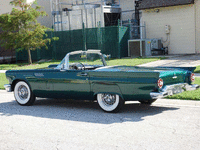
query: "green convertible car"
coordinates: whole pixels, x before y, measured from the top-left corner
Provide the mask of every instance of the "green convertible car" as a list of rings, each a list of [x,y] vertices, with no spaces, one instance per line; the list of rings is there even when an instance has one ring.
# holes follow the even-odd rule
[[[127,66],[107,66],[104,57],[100,52],[100,50],[89,50],[85,51],[76,51],[68,53],[64,58],[59,65],[50,65],[48,68],[31,70],[12,70],[6,71],[6,76],[10,83],[4,86],[8,92],[14,91],[14,95],[17,102],[21,105],[32,105],[34,102],[36,97],[49,98],[58,98],[84,100],[97,100],[100,108],[107,112],[116,112],[120,110],[126,101],[138,101],[143,104],[150,104],[159,98],[189,90],[195,90],[200,86],[191,83],[194,81],[194,75],[192,72],[195,68],[190,67],[188,68],[151,68]]]

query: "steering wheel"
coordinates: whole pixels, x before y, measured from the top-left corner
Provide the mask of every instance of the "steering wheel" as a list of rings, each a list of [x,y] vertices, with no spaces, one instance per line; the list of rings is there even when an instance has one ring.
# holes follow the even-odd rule
[[[82,65],[82,66],[81,70],[85,70],[85,67],[83,63],[81,63],[77,62]]]
[[[82,65],[81,66],[81,70],[85,70],[85,66],[81,63],[78,62],[78,63],[71,65],[71,67],[70,68],[74,70],[79,70],[78,64]]]

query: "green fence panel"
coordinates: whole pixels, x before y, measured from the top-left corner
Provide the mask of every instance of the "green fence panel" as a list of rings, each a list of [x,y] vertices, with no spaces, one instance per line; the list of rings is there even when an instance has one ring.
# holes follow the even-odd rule
[[[123,57],[128,57],[128,40],[130,37],[130,31],[129,33],[130,28],[124,27],[120,26],[122,27],[119,27],[119,39],[120,53],[120,58]]]
[[[17,52],[16,53],[16,57],[17,61],[28,61],[28,54],[27,50],[22,50]],[[32,60],[37,60],[37,50],[33,51],[31,51],[31,54]]]
[[[95,28],[87,28],[86,31],[86,45],[87,49],[99,49],[98,44],[98,39],[97,36],[98,38],[97,30],[99,29]]]
[[[120,58],[119,48],[118,39],[118,27],[104,27],[106,28],[102,28],[102,53],[106,54],[110,54],[112,58]]]
[[[82,30],[83,29],[67,31],[47,32],[48,37],[59,37],[59,41],[52,41],[52,43],[48,45],[48,51],[44,48],[38,49],[34,51],[31,52],[33,61],[34,60],[47,59],[61,59],[69,52],[79,50],[84,50],[85,44],[87,49],[100,49],[102,53],[106,54],[110,54],[112,58],[116,58],[127,57],[128,55],[128,48],[129,30],[127,27],[111,26],[113,27],[93,28],[89,28]],[[27,51],[19,51],[21,52],[17,52],[17,60],[28,60],[28,58]]]

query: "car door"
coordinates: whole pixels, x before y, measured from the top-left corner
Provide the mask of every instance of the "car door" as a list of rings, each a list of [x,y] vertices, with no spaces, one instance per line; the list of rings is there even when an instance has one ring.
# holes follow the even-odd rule
[[[58,98],[77,99],[90,99],[92,98],[89,80],[89,75],[87,71],[83,70],[59,70],[59,71],[52,74],[47,84],[47,90],[49,85],[50,88],[49,89],[51,92],[53,97]],[[53,90],[51,89],[53,86]]]

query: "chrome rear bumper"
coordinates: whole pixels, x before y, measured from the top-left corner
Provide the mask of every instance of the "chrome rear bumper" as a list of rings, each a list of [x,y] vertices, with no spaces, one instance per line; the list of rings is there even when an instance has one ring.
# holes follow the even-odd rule
[[[200,87],[199,86],[199,85],[196,84],[190,85],[186,83],[180,83],[178,84],[168,85],[163,88],[160,92],[151,92],[150,95],[152,99],[156,99],[165,97],[171,95],[177,94],[178,93],[182,93],[184,91],[188,91],[195,90]]]
[[[7,92],[11,92],[11,85],[9,84],[5,84],[4,87],[5,88]]]

